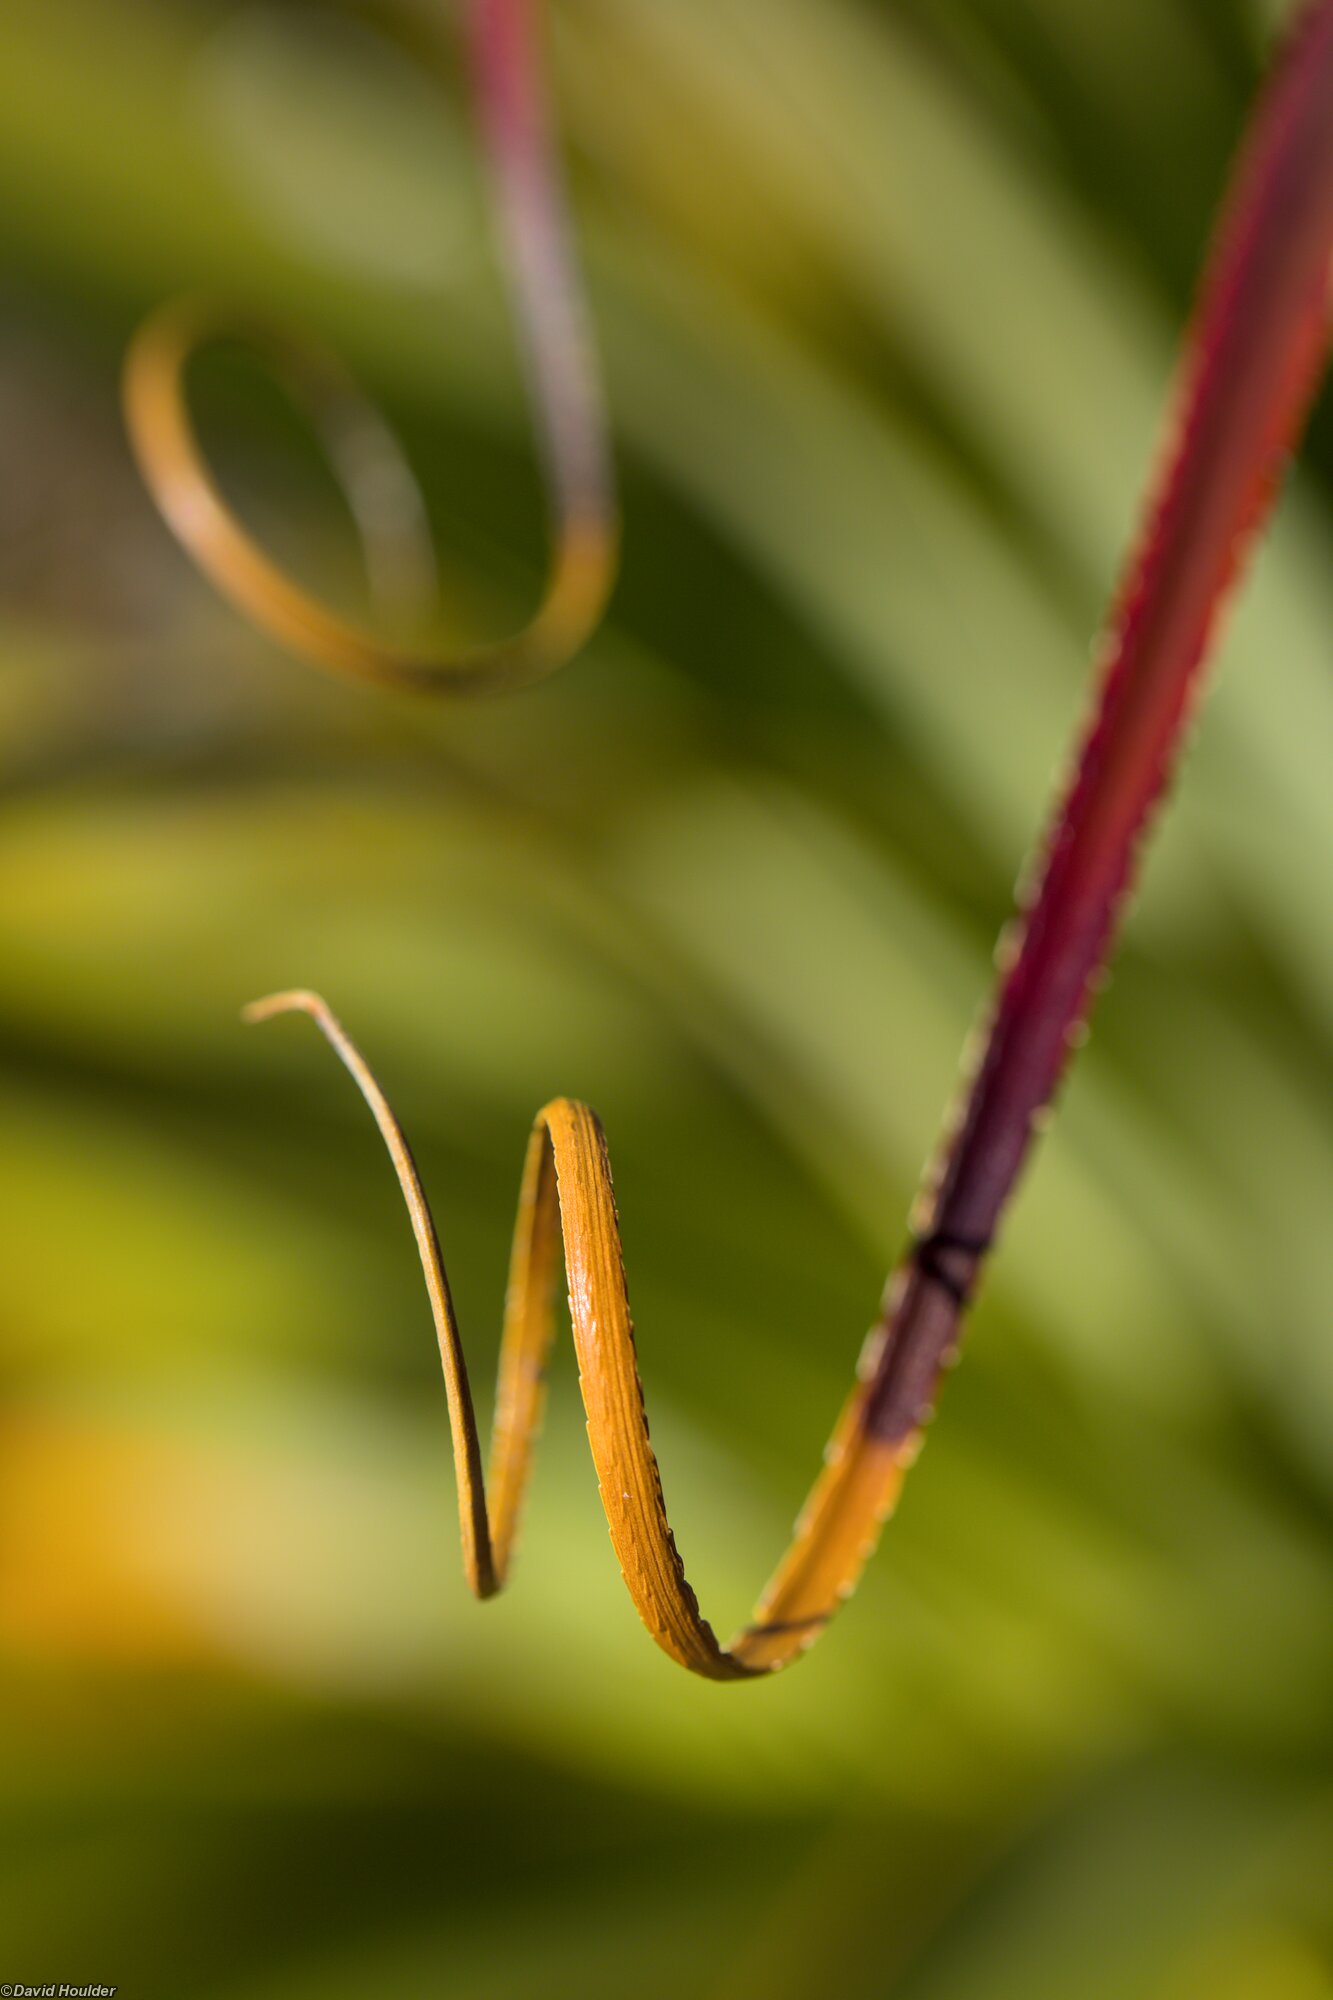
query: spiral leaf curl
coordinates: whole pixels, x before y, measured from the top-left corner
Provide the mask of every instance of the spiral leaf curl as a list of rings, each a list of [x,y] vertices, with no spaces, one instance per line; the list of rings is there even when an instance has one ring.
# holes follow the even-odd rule
[[[240,342],[259,352],[295,401],[308,409],[353,509],[375,584],[404,551],[416,572],[425,516],[410,468],[392,433],[336,357],[251,313],[237,315],[203,301],[174,301],[148,318],[131,343],[124,370],[124,404],[130,439],[143,475],[169,525],[213,584],[237,609],[289,650],[324,669],[364,681],[421,692],[472,694],[510,690],[545,677],[579,650],[600,620],[615,577],[618,543],[617,507],[601,394],[535,53],[532,0],[474,0],[471,10],[474,91],[506,254],[510,294],[520,337],[545,484],[552,550],[543,596],[529,623],[508,640],[456,654],[396,642],[341,616],[297,582],[268,555],[228,504],[212,475],[191,414],[187,372],[197,352],[221,342]],[[392,487],[391,527],[382,532],[376,508],[366,503],[372,475]]]
[[[813,1640],[854,1585],[912,1454],[871,1437],[861,1421],[860,1391],[853,1397],[829,1448],[827,1466],[786,1557],[746,1628],[723,1649],[697,1607],[669,1525],[639,1377],[609,1160],[601,1124],[588,1106],[562,1097],[543,1107],[535,1120],[524,1166],[507,1288],[493,1441],[487,1478],[460,1335],[435,1223],[405,1134],[367,1062],[325,1002],[315,993],[299,990],[266,997],[244,1010],[251,1023],[296,1010],[310,1015],[351,1074],[379,1126],[405,1199],[423,1268],[442,1359],[457,1473],[464,1566],[471,1589],[482,1599],[500,1590],[509,1570],[544,1400],[546,1364],[553,1337],[556,1270],[562,1250],[590,1444],[612,1541],[633,1600],[653,1638],[682,1666],[715,1681],[750,1678],[782,1666]]]

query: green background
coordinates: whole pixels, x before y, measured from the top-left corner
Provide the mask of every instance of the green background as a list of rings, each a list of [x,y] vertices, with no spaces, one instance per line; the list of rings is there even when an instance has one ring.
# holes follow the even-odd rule
[[[720,1689],[677,1673],[641,1632],[610,1555],[564,1348],[512,1594],[480,1608],[463,1591],[439,1369],[404,1216],[366,1113],[305,1023],[242,1030],[241,1002],[292,982],[324,990],[384,1076],[433,1192],[484,1412],[527,1124],[554,1093],[587,1097],[609,1129],[650,1412],[674,1526],[705,1610],[724,1632],[746,1617],[818,1462],[990,976],[992,945],[1085,696],[1090,642],[1131,533],[1210,216],[1281,8],[1204,0],[552,0],[550,56],[624,488],[625,568],[606,627],[567,672],[518,698],[434,708],[323,681],[253,636],[195,577],[140,492],[116,414],[119,357],[142,312],[185,287],[261,302],[335,343],[398,422],[428,494],[452,603],[503,625],[532,600],[542,515],[451,8],[7,0],[0,17],[0,1853],[0,1980],[116,1982],[126,1999],[284,2000],[404,1992],[452,1999],[1328,2000],[1332,1855],[1327,1082],[1332,420],[1327,402],[1228,634],[1222,675],[1152,860],[1091,1039],[1021,1194],[927,1451],[858,1597],[809,1660],[765,1686]],[[199,371],[199,409],[232,491],[275,547],[340,604],[361,602],[356,544],[314,451],[257,370],[219,359]]]

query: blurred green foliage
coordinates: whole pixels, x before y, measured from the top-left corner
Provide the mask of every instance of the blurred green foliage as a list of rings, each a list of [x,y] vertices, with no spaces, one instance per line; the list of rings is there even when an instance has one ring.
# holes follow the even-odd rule
[[[1326,406],[1228,637],[1225,666],[1086,1051],[1018,1204],[934,1437],[860,1596],[810,1660],[769,1686],[723,1691],[672,1670],[639,1630],[607,1549],[570,1366],[559,1369],[514,1593],[480,1610],[458,1576],[443,1394],[404,1217],[365,1112],[308,1031],[238,1027],[242,1000],[293,981],[324,989],[383,1071],[434,1194],[484,1404],[525,1129],[546,1096],[585,1095],[609,1126],[654,1434],[690,1575],[722,1630],[745,1615],[813,1472],[954,1078],[1018,867],[1082,701],[1092,634],[1130,532],[1206,227],[1280,8],[1210,0],[552,0],[553,66],[626,491],[626,572],[605,632],[566,674],[521,699],[434,709],[321,682],[249,635],[191,573],[137,487],[115,415],[118,357],[138,316],[183,286],[259,300],[337,343],[399,422],[428,493],[459,614],[512,616],[536,587],[541,513],[450,11],[429,1],[8,0],[0,16],[0,1008],[3,1411],[0,1417],[0,1979],[115,1981],[123,1994],[272,2000],[400,1991],[481,2000],[713,1993],[777,2000],[1328,2000],[1332,1861],[1327,1082],[1332,423]],[[353,537],[300,429],[250,371],[218,359],[199,371],[200,404],[236,495],[284,554],[342,602],[359,598]]]

